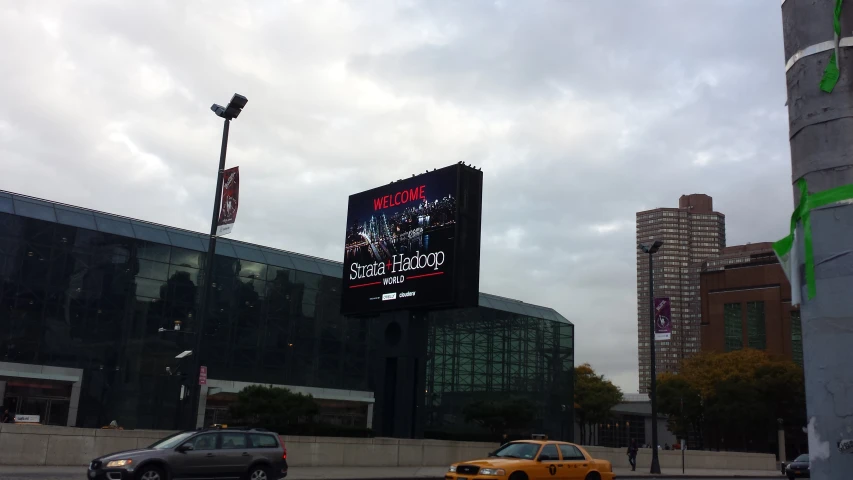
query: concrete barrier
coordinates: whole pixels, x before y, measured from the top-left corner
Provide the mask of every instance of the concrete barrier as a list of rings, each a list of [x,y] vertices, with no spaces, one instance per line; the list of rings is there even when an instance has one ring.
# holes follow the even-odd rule
[[[354,438],[285,436],[289,464],[294,467],[424,467],[449,465],[456,462],[484,457],[498,445],[489,443],[379,438]],[[0,424],[0,465],[35,466],[81,466],[98,457],[113,452],[145,447],[175,432],[147,430],[109,430],[30,425]],[[694,451],[686,451],[686,467],[694,469],[777,471],[774,454]],[[593,457],[611,461],[616,469],[629,466],[625,449],[616,449],[600,447],[586,447]],[[681,467],[681,451],[661,451],[659,458],[663,469],[676,469]],[[638,465],[643,466],[650,464],[651,450],[641,449],[638,456]]]

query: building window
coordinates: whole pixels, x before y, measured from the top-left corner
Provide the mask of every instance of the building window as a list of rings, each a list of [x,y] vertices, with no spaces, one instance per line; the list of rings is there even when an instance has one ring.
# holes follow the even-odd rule
[[[743,349],[742,321],[742,305],[739,303],[728,303],[724,305],[724,321],[725,343],[725,351],[731,351]]]
[[[747,318],[748,344],[749,348],[764,350],[766,346],[765,310],[763,301],[759,302],[747,302]]]
[[[790,312],[791,324],[792,350],[792,360],[801,367],[803,366],[803,355],[802,332],[801,315],[799,310]]]

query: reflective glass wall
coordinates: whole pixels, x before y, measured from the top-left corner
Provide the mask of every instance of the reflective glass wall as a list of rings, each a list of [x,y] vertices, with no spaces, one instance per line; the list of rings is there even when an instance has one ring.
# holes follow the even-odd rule
[[[177,424],[179,379],[190,367],[189,359],[175,360],[177,353],[193,349],[200,276],[204,274],[204,247],[198,235],[162,230],[105,217],[94,220],[113,223],[114,231],[126,227],[125,235],[67,225],[0,212],[0,361],[60,366],[85,370],[77,426],[95,427],[106,425],[112,420],[131,428],[172,428]],[[265,254],[238,243],[220,242],[217,254],[211,312],[205,327],[202,356],[211,378],[256,382],[369,391],[369,320],[347,319],[338,314],[340,278],[322,274],[316,261],[306,258],[314,272],[265,263]],[[142,228],[152,228],[167,244],[134,238]],[[185,235],[186,248],[172,244],[177,235]],[[277,263],[294,263],[291,258],[279,258]]]
[[[99,427],[115,420],[127,428],[175,429],[188,406],[179,406],[178,393],[191,361],[174,359],[178,353],[194,349],[200,280],[205,273],[206,235],[199,234],[0,192],[0,361],[76,368],[84,370],[76,426]],[[210,310],[205,324],[202,358],[211,379],[368,391],[374,391],[374,345],[381,341],[381,332],[373,332],[371,319],[343,318],[339,313],[341,264],[221,238],[217,245]],[[535,427],[558,438],[571,422],[571,371],[573,364],[573,326],[552,310],[481,294],[479,309],[434,312],[429,319],[429,357],[425,411],[428,432],[452,432],[467,401],[496,393],[526,395],[541,408]]]
[[[480,400],[496,400],[513,397],[524,397],[537,406],[538,417],[526,432],[507,432],[512,433],[545,433],[551,438],[571,440],[573,416],[572,372],[573,368],[573,325],[564,320],[558,321],[531,315],[520,302],[502,300],[497,297],[481,296],[481,306],[476,309],[433,313],[429,317],[426,407],[426,435],[438,438],[472,438],[487,434],[465,422],[463,410],[467,404]],[[483,306],[487,302],[509,304],[506,311]]]

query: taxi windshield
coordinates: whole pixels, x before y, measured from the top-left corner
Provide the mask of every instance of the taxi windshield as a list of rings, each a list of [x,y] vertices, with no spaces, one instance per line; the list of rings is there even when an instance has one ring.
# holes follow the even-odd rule
[[[493,456],[498,457],[507,458],[534,459],[539,450],[540,445],[535,443],[520,442],[516,443],[510,443],[505,445],[493,453]]]

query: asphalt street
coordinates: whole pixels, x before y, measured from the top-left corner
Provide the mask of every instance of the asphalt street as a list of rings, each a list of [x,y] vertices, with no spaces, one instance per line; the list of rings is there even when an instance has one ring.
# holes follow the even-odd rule
[[[16,469],[13,467],[0,467],[0,476],[4,480],[82,480],[86,478],[86,467],[27,467]],[[653,477],[662,479],[669,478],[677,478],[683,480],[709,480],[714,477],[704,476],[678,476],[664,475]],[[737,478],[741,480],[764,480],[775,477],[762,476],[756,477],[728,476],[730,477],[722,476],[715,478]],[[628,477],[625,475],[618,475],[616,479],[629,478],[649,478],[646,476]],[[350,479],[339,478],[335,480],[370,480],[364,478]],[[414,476],[413,480],[434,480],[424,477],[418,478]],[[404,480],[386,478],[380,480]],[[780,474],[779,479],[785,479]]]
[[[380,468],[375,469],[319,468],[292,468],[288,480],[318,480],[322,479],[333,480],[443,480],[436,473],[435,469],[428,468],[411,470],[385,469]],[[0,480],[69,480],[73,479],[82,480],[86,479],[87,467],[26,467],[0,466]],[[659,476],[653,476],[639,472],[621,471],[617,470],[617,479],[636,478],[677,478],[683,480],[709,480],[713,478],[736,478],[744,480],[764,480],[771,478],[786,480],[780,473],[768,472],[756,475],[752,472],[732,472],[720,474],[714,471],[707,471],[692,473],[682,476],[675,472],[666,472]]]

